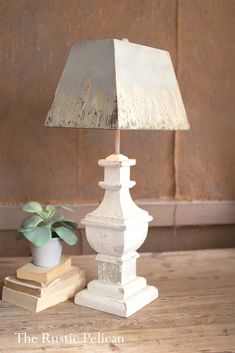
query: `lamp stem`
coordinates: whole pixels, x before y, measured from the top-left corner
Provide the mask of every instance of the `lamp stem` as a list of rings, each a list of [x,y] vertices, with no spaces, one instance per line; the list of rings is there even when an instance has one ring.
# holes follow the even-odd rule
[[[116,154],[120,154],[120,129],[116,129],[114,133],[115,133],[115,137],[114,152]]]

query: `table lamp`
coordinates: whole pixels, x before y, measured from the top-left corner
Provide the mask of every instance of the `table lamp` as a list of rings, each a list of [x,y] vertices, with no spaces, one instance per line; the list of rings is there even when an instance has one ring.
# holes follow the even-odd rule
[[[148,212],[140,208],[133,201],[129,191],[136,183],[130,180],[130,167],[135,165],[136,161],[120,154],[120,130],[179,130],[190,129],[172,63],[168,52],[141,45],[131,43],[127,40],[106,39],[108,40],[86,41],[77,43],[72,48],[57,88],[54,99],[45,123],[46,126],[59,127],[103,129],[115,130],[114,153],[106,158],[98,161],[99,166],[104,167],[104,181],[99,182],[99,186],[105,190],[103,201],[96,210],[88,214],[81,222],[85,226],[87,239],[91,247],[98,253],[96,257],[98,264],[98,278],[88,283],[87,289],[80,292],[75,296],[75,303],[87,307],[121,316],[128,317],[158,297],[158,291],[156,287],[147,285],[145,278],[136,275],[136,260],[139,256],[136,251],[142,244],[147,236],[148,224],[152,219]]]

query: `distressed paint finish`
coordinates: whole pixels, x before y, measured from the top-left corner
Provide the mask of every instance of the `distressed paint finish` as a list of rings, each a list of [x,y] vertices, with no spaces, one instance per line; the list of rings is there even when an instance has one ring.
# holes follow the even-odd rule
[[[55,94],[55,98],[47,117],[45,125],[61,127],[86,128],[99,128],[104,129],[108,127],[115,128],[116,124],[116,91],[115,86],[114,53],[113,40],[102,41],[82,42],[74,45],[69,56]]]
[[[176,130],[189,129],[189,126],[174,70],[169,52],[145,46],[118,40],[114,40],[115,48],[116,81],[117,89],[118,115],[118,128],[123,129]]]
[[[87,289],[77,293],[75,297],[75,303],[87,307],[121,316],[128,317],[145,306],[158,297],[158,292],[157,288],[147,285],[146,279],[136,275],[136,259],[139,257],[136,251],[146,239],[148,228],[148,224],[152,219],[148,212],[137,206],[133,201],[128,190],[136,184],[130,180],[130,167],[135,165],[135,160],[129,159],[125,156],[120,154],[114,154],[102,160],[99,160],[98,164],[104,167],[104,181],[99,183],[100,187],[106,190],[103,200],[97,209],[87,215],[82,221],[85,226],[87,239],[91,247],[98,252],[96,259],[98,262],[98,279],[89,282]]]
[[[109,130],[93,129],[49,129],[42,126],[53,99],[56,87],[73,43],[84,40],[102,38],[120,38],[127,37],[130,41],[169,50],[174,64],[176,61],[176,28],[175,24],[176,0],[149,0],[145,2],[129,0],[70,0],[31,1],[25,0],[11,0],[0,3],[0,25],[2,34],[0,38],[1,73],[0,136],[0,180],[0,200],[2,204],[20,204],[32,199],[47,203],[77,203],[96,202],[101,199],[102,193],[96,185],[103,175],[96,161],[113,152],[113,135]],[[145,131],[122,131],[121,144],[123,153],[141,160],[143,157],[146,163],[138,163],[132,173],[137,182],[137,186],[133,192],[134,198],[173,197],[173,132],[158,133]],[[153,150],[158,152],[151,159],[146,157]],[[119,21],[113,21],[113,14],[117,15]]]
[[[55,98],[44,125],[51,126],[85,128],[118,129],[151,129],[167,130],[190,129],[171,60],[168,52],[124,41],[114,39],[82,42],[74,45],[71,51],[55,94]]]
[[[235,263],[235,249],[231,249],[195,251],[154,254],[145,254],[139,258],[139,268],[140,274],[146,276],[153,285],[158,285],[162,299],[154,302],[132,318],[126,320],[80,307],[75,306],[72,302],[68,301],[53,307],[38,315],[31,315],[23,309],[0,301],[1,318],[0,323],[0,337],[2,352],[7,353],[11,352],[32,353],[52,352],[61,353],[69,352],[98,353],[135,353],[139,352],[154,353],[217,353],[234,352],[235,342],[234,326],[235,316],[234,303],[235,281],[234,271]],[[28,260],[24,258],[6,258],[0,259],[0,277],[2,281],[5,276],[13,273]],[[124,343],[106,343],[102,344],[94,340],[90,342],[84,342],[82,333],[86,332],[95,337],[98,329],[106,336],[124,336]],[[71,334],[79,344],[74,345],[58,342],[53,344],[43,343],[40,338],[42,329],[54,336]],[[72,258],[75,266],[85,267],[88,280],[92,278],[96,272],[94,256],[77,256]],[[21,331],[35,334],[39,338],[35,344],[27,342],[19,346],[14,333]]]

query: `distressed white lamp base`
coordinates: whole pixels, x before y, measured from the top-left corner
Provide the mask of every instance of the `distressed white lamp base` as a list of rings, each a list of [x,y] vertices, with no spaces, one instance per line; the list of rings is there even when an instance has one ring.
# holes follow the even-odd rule
[[[102,287],[94,281],[90,282],[87,290],[84,290],[76,295],[75,300],[76,304],[84,306],[116,315],[124,317],[128,317],[144,307],[158,297],[158,292],[156,288],[152,286],[148,286],[147,287],[145,278],[137,277],[137,279],[145,281],[145,283],[141,283],[143,287],[135,288],[136,292],[125,297],[124,293],[120,296],[118,295],[122,290],[126,290],[122,287],[114,289],[108,293],[106,291],[106,287]],[[135,283],[130,282],[129,286],[135,285]]]
[[[153,286],[147,285],[145,278],[136,276],[136,260],[139,256],[136,251],[143,243],[147,235],[148,227],[148,222],[153,219],[148,213],[137,206],[133,201],[128,190],[136,184],[130,180],[130,166],[135,165],[135,160],[126,157],[120,154],[113,154],[104,160],[100,160],[98,164],[105,167],[104,181],[98,184],[105,189],[104,199],[98,208],[93,212],[87,215],[82,222],[85,226],[87,239],[92,248],[98,252],[96,259],[98,262],[98,279],[90,282],[87,289],[76,294],[75,299],[76,304],[88,307],[120,316],[127,317],[131,315],[158,297],[158,290]]]

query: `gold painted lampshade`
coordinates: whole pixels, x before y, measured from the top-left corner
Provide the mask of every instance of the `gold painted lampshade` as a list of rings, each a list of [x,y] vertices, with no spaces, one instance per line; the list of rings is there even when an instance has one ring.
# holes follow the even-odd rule
[[[189,129],[189,125],[169,52],[128,42],[124,40],[108,39],[103,40],[79,42],[73,46],[67,61],[56,91],[54,100],[46,119],[45,125],[59,127],[109,129],[127,129],[136,130],[140,129],[175,130],[182,130]]]

